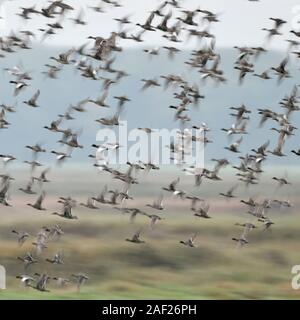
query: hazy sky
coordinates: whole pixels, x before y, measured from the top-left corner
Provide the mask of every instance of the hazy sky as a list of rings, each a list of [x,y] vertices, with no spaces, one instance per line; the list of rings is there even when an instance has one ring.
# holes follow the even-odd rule
[[[183,0],[181,2],[183,7],[191,10],[199,7],[203,9],[207,9],[219,14],[220,23],[214,23],[211,30],[217,37],[217,46],[252,45],[263,45],[266,33],[261,28],[272,28],[273,23],[267,18],[272,17],[279,17],[289,22],[281,29],[284,35],[272,41],[269,47],[279,49],[286,49],[286,44],[284,40],[288,37],[293,38],[288,32],[293,28],[297,28],[297,21],[300,20],[300,0],[263,0],[253,2],[246,0],[208,0],[204,1],[192,0]],[[131,30],[135,33],[140,29],[134,25],[138,22],[143,23],[150,11],[157,7],[163,1],[151,0],[122,0],[118,2],[124,6],[120,8],[114,8],[108,4],[102,3],[106,13],[96,13],[86,7],[98,5],[101,1],[97,0],[65,0],[66,3],[75,7],[77,12],[82,7],[85,13],[84,19],[88,21],[88,26],[74,26],[72,22],[67,18],[64,22],[65,30],[59,34],[45,41],[47,44],[58,45],[78,45],[84,43],[88,35],[108,36],[110,32],[119,30],[118,23],[112,18],[118,18],[131,13],[130,19],[135,23],[129,26],[124,30]],[[25,29],[36,30],[40,27],[44,27],[47,19],[43,17],[34,17],[34,19],[25,22],[15,14],[20,11],[18,7],[28,7],[36,3],[38,4],[35,8],[39,9],[49,4],[49,1],[43,0],[5,0],[1,33],[7,33],[12,29],[16,31]],[[145,37],[145,44],[152,46],[156,46],[162,44],[160,35],[156,32],[148,32]],[[122,42],[122,46],[129,46],[136,45],[136,42],[126,40]],[[190,42],[176,46],[194,46],[196,43]],[[173,18],[180,16],[180,12],[173,12]],[[156,25],[160,20],[156,18],[153,25]],[[72,12],[69,17],[76,16],[76,12]],[[195,21],[200,21],[198,16]]]

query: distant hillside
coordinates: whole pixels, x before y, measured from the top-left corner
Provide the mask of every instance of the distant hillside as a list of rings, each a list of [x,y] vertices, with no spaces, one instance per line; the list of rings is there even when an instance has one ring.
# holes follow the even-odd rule
[[[23,147],[27,144],[32,144],[38,141],[43,142],[47,150],[60,149],[56,142],[60,136],[55,134],[50,134],[42,127],[49,124],[72,103],[74,104],[87,97],[95,98],[102,94],[101,82],[82,78],[74,70],[73,66],[65,66],[58,80],[46,79],[41,72],[46,69],[42,65],[53,61],[49,60],[49,56],[56,56],[65,49],[37,47],[33,50],[24,50],[20,53],[12,54],[1,60],[1,68],[11,67],[22,61],[25,69],[33,72],[34,80],[31,87],[22,93],[15,99],[12,94],[14,88],[9,84],[10,76],[3,71],[0,76],[1,85],[0,91],[2,103],[12,104],[18,102],[17,113],[8,115],[8,120],[12,124],[9,130],[1,130],[1,153],[11,153],[23,160],[30,157],[30,152]],[[125,94],[133,100],[126,105],[126,111],[120,118],[128,120],[129,128],[142,127],[165,128],[173,128],[177,126],[173,119],[174,110],[168,108],[168,105],[177,103],[172,97],[172,89],[165,91],[161,88],[153,88],[141,93],[142,78],[151,78],[170,73],[178,73],[187,78],[192,82],[199,83],[200,75],[197,71],[189,68],[183,63],[189,58],[189,52],[180,52],[173,61],[169,60],[163,48],[161,54],[150,59],[148,55],[140,50],[127,50],[118,55],[114,67],[125,70],[131,75],[124,79],[121,84],[112,88],[108,102],[112,109],[97,108],[94,104],[88,106],[89,113],[77,113],[75,121],[65,122],[61,127],[82,128],[83,132],[79,139],[81,144],[88,146],[95,142],[97,130],[101,127],[93,120],[114,113],[116,101],[112,96]],[[252,110],[250,127],[251,135],[246,136],[241,147],[242,152],[246,152],[269,139],[270,135],[269,129],[275,124],[268,122],[263,130],[257,130],[258,119],[256,109],[262,107],[271,108],[276,111],[283,111],[279,106],[278,102],[289,92],[295,84],[299,84],[299,73],[296,65],[288,65],[294,77],[286,80],[278,87],[276,80],[264,81],[252,76],[247,76],[245,82],[242,86],[238,86],[238,73],[232,67],[238,53],[233,49],[221,49],[222,67],[228,80],[227,84],[218,86],[212,84],[200,85],[201,92],[206,98],[197,110],[191,112],[192,124],[199,124],[206,121],[212,131],[209,137],[215,142],[207,147],[206,158],[232,156],[223,149],[228,142],[225,134],[219,129],[231,126],[232,120],[228,114],[228,107],[244,104]],[[260,73],[272,66],[277,66],[284,57],[284,53],[270,52],[258,58],[256,65],[256,72]],[[39,103],[42,108],[33,110],[22,104],[22,100],[28,99],[38,87],[41,91]],[[74,162],[79,162],[87,159],[87,155],[93,151],[89,148],[74,152]],[[292,155],[287,159],[276,159],[268,160],[268,164],[297,164],[297,159]],[[292,137],[285,147],[287,153],[294,147],[300,148],[300,142]],[[296,126],[300,126],[300,118],[299,114],[292,119]],[[42,157],[41,161],[48,162],[51,157],[47,154]],[[277,142],[273,139],[271,147]],[[275,138],[277,134],[271,134]]]

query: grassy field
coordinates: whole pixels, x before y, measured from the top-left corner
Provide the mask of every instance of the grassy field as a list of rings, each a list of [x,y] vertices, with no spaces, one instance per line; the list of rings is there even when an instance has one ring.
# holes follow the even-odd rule
[[[7,289],[0,291],[0,299],[272,299],[299,299],[300,292],[291,288],[291,267],[300,263],[299,243],[300,239],[300,224],[299,201],[295,196],[290,199],[294,205],[290,210],[272,210],[269,214],[275,224],[272,230],[264,232],[261,226],[250,233],[248,246],[237,248],[231,237],[238,237],[242,233],[242,229],[234,224],[250,221],[251,216],[245,213],[247,208],[239,203],[239,198],[245,198],[248,191],[229,202],[215,196],[210,197],[212,219],[200,219],[193,216],[189,209],[189,200],[181,201],[168,196],[165,200],[166,210],[161,214],[165,219],[159,222],[155,229],[150,231],[148,217],[139,216],[134,224],[129,224],[129,216],[121,214],[107,205],[101,205],[100,210],[91,210],[80,207],[74,209],[80,220],[69,221],[53,216],[51,212],[59,210],[57,199],[58,195],[50,190],[45,203],[47,210],[41,213],[23,204],[34,201],[35,196],[22,197],[20,193],[12,199],[14,206],[10,208],[1,207],[0,240],[0,263],[7,269]],[[23,256],[26,251],[35,252],[31,243],[42,226],[51,226],[57,223],[61,225],[65,233],[58,242],[49,242],[48,246],[39,258],[39,263],[30,267],[27,273],[32,275],[36,272],[47,272],[51,277],[58,276],[69,278],[72,273],[85,272],[90,278],[78,294],[75,283],[71,283],[64,289],[58,288],[53,280],[46,287],[51,291],[43,293],[31,288],[22,288],[16,275],[25,273],[22,262],[17,260],[17,256]],[[144,207],[146,203],[150,203],[159,190],[150,190],[151,178],[149,183],[144,183],[145,189],[149,186],[147,192],[139,190],[140,195],[130,206]],[[16,237],[11,233],[12,229],[28,231],[32,236],[20,249],[17,244]],[[45,258],[50,258],[59,250],[64,250],[65,258],[64,265],[53,265],[45,262]],[[198,232],[197,248],[189,248],[180,244],[179,240],[186,240],[193,232]],[[138,245],[124,241],[140,228],[142,229],[142,238],[147,243]],[[79,202],[85,199],[79,194],[91,194],[82,184],[70,193],[75,195]],[[70,185],[75,188],[75,182]],[[153,212],[148,207],[147,212]],[[62,192],[60,195],[69,195]]]
[[[299,243],[300,237],[299,230],[300,225],[298,213],[283,217],[281,213],[274,217],[275,225],[272,232],[265,232],[255,229],[249,237],[250,245],[238,250],[230,237],[239,235],[241,230],[233,224],[238,221],[243,222],[246,217],[228,214],[209,220],[199,220],[189,215],[169,214],[153,232],[147,226],[148,220],[142,216],[134,225],[128,224],[128,217],[94,211],[82,213],[81,217],[85,214],[84,222],[74,221],[70,223],[61,223],[65,231],[63,238],[58,242],[51,242],[40,258],[41,262],[31,267],[29,273],[46,272],[53,276],[69,277],[71,273],[84,272],[91,278],[82,289],[80,293],[76,292],[75,284],[71,284],[65,289],[56,288],[54,283],[49,283],[50,293],[41,293],[32,289],[22,289],[14,275],[24,273],[22,263],[15,258],[32,248],[30,240],[22,249],[17,246],[14,238],[9,233],[11,227],[8,219],[1,226],[1,263],[8,269],[7,290],[1,291],[0,298],[5,299],[116,299],[120,298],[179,299],[228,299],[244,298],[248,299],[271,298],[299,298],[300,292],[291,289],[291,267],[300,263]],[[63,249],[65,254],[65,265],[53,265],[42,261],[47,257],[51,257],[57,249]],[[146,244],[136,245],[123,240],[139,228],[143,228],[143,238]],[[198,248],[188,248],[180,245],[178,240],[184,240],[196,230],[199,234],[197,240]],[[42,226],[36,217],[31,219],[29,230],[31,234]],[[52,225],[58,220],[44,216],[44,225]],[[23,223],[14,227],[24,226],[25,218]]]

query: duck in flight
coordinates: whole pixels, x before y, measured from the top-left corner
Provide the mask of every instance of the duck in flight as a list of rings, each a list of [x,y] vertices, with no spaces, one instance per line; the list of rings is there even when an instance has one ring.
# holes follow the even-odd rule
[[[126,241],[137,244],[141,244],[146,242],[140,239],[141,230],[140,232],[140,230],[138,231],[134,234],[132,238],[127,238]]]
[[[193,248],[197,247],[196,243],[195,245],[195,240],[197,236],[197,233],[194,234],[189,238],[185,241],[181,241],[179,242],[185,246],[187,246]]]

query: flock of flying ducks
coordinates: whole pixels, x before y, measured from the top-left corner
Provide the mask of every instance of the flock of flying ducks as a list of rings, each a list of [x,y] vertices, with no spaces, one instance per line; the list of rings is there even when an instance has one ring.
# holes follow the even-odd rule
[[[166,50],[170,59],[174,59],[181,50],[176,48],[176,44],[191,38],[199,39],[199,48],[192,51],[190,57],[184,64],[198,72],[203,84],[209,81],[225,86],[227,80],[221,65],[221,56],[216,49],[216,38],[211,31],[211,24],[220,23],[218,14],[204,9],[187,10],[183,6],[183,1],[175,0],[167,0],[152,10],[145,21],[134,23],[130,20],[130,15],[115,18],[119,25],[119,31],[115,31],[107,38],[92,35],[88,37],[89,42],[61,53],[56,57],[51,57],[42,72],[53,81],[59,77],[62,70],[69,67],[75,68],[83,78],[101,83],[102,91],[99,97],[85,99],[69,107],[43,128],[51,134],[59,136],[57,150],[46,150],[40,143],[25,146],[32,152],[32,158],[23,162],[29,166],[30,178],[27,185],[18,190],[23,193],[37,196],[36,201],[27,204],[34,211],[45,211],[46,185],[52,181],[48,178],[51,168],[44,168],[39,159],[40,154],[48,152],[54,155],[58,164],[65,164],[73,157],[76,150],[88,147],[79,143],[80,130],[71,129],[69,124],[80,114],[89,111],[88,107],[96,106],[100,113],[111,108],[107,103],[111,87],[116,86],[130,75],[124,70],[120,70],[114,67],[114,63],[123,50],[119,42],[125,41],[141,43],[146,42],[146,34],[155,32],[160,34],[167,45],[160,48],[143,49],[143,53],[152,56],[158,56],[161,50]],[[123,172],[112,167],[104,161],[106,153],[118,152],[121,145],[117,142],[90,146],[96,149],[98,153],[87,155],[94,161],[93,165],[104,174],[110,174],[113,178],[121,181],[123,187],[119,190],[110,190],[106,185],[98,195],[88,198],[87,203],[79,203],[71,197],[60,197],[61,211],[51,213],[59,219],[71,220],[79,218],[74,213],[74,208],[79,205],[91,210],[97,210],[102,205],[110,205],[112,209],[128,215],[132,224],[139,215],[149,220],[151,231],[167,218],[161,213],[165,210],[163,199],[166,193],[191,202],[190,210],[194,216],[203,219],[210,219],[210,204],[204,199],[186,192],[180,188],[180,177],[176,178],[169,184],[162,187],[161,193],[153,203],[146,204],[144,209],[128,206],[128,202],[134,200],[130,192],[132,185],[140,183],[139,172],[159,171],[160,167],[150,162],[128,163],[128,170]],[[258,184],[263,172],[263,165],[268,157],[300,156],[300,149],[285,151],[285,141],[294,136],[297,129],[291,121],[293,114],[300,110],[297,84],[279,103],[284,112],[278,113],[270,109],[257,109],[258,113],[261,117],[259,128],[272,122],[274,132],[278,137],[276,147],[270,148],[270,140],[241,156],[240,148],[253,110],[249,110],[245,105],[230,107],[229,116],[234,119],[231,127],[221,129],[229,137],[237,137],[234,142],[225,147],[226,151],[239,156],[240,164],[234,167],[240,184],[248,186]],[[205,144],[212,143],[208,136],[211,129],[204,123],[197,125],[191,125],[190,110],[197,107],[205,97],[200,91],[198,86],[179,74],[166,74],[159,78],[141,79],[141,90],[150,90],[154,87],[162,87],[166,90],[171,90],[177,103],[168,107],[174,110],[174,121],[178,122],[182,130],[178,132],[178,141],[169,145],[171,157],[177,165],[184,167],[182,171],[194,176],[196,188],[200,186],[205,180],[218,181],[222,180],[220,172],[231,163],[226,159],[211,159],[216,164],[210,169],[183,166],[186,149],[182,144],[183,139],[193,148],[193,143],[199,139]],[[43,17],[45,25],[37,30],[21,30],[0,38],[0,57],[4,58],[18,51],[31,49],[32,40],[39,37],[42,41],[64,31],[64,23],[68,20],[82,28],[88,23],[84,15],[84,10],[75,8],[62,1],[52,1],[45,7],[34,6],[21,8],[16,14],[24,20],[34,19],[35,16]],[[238,54],[234,67],[239,73],[238,80],[241,85],[251,75],[267,81],[275,77],[279,84],[287,78],[292,78],[288,68],[290,54],[300,57],[299,42],[300,33],[292,30],[288,45],[288,52],[280,64],[260,73],[255,72],[255,63],[259,56],[267,53],[266,45],[275,38],[281,36],[281,29],[287,22],[279,18],[270,17],[271,27],[262,29],[268,34],[264,47],[236,47]],[[45,273],[28,275],[29,268],[43,259],[52,264],[64,264],[64,252],[57,252],[54,257],[40,258],[50,243],[58,241],[64,234],[60,224],[50,227],[42,227],[32,244],[35,248],[35,252],[28,252],[17,260],[23,262],[26,274],[16,276],[24,285],[42,291],[49,291],[46,284],[51,280],[56,280],[59,286],[64,286],[70,282],[69,278],[51,276]],[[246,207],[250,218],[247,222],[235,224],[243,229],[240,235],[232,238],[240,246],[247,244],[249,233],[256,228],[267,230],[274,224],[267,213],[274,207],[290,208],[292,204],[288,201],[276,199],[264,199],[260,201],[251,197],[247,200],[240,200]],[[19,66],[4,69],[11,77],[10,83],[13,87],[13,94],[16,98],[31,87],[32,75]],[[8,208],[12,205],[10,195],[10,188],[14,179],[8,172],[9,164],[17,160],[15,156],[8,154],[1,154],[5,171],[1,176],[0,203]],[[127,95],[113,96],[117,103],[115,111],[106,117],[102,116],[95,120],[99,125],[113,127],[118,126],[126,105],[132,101]],[[103,0],[97,5],[90,5],[85,8],[100,15],[107,11],[123,6],[119,1]],[[12,124],[7,120],[10,113],[16,112],[16,107],[2,104],[0,115],[0,129],[8,129]],[[39,98],[42,92],[37,88],[32,97],[23,101],[24,107],[43,108],[39,103]],[[31,237],[27,231],[13,230],[21,247]],[[131,243],[143,244],[142,230],[138,230],[135,234],[125,240]],[[89,279],[85,273],[72,274],[79,288]],[[183,246],[197,247],[195,240],[198,233],[194,233],[186,240],[179,241]],[[236,198],[235,191],[239,185],[235,185],[227,191],[218,195],[227,199]],[[286,177],[273,177],[280,188],[290,184]],[[193,136],[187,129],[199,129],[203,134],[203,138]],[[148,134],[152,133],[152,128],[139,128]]]

